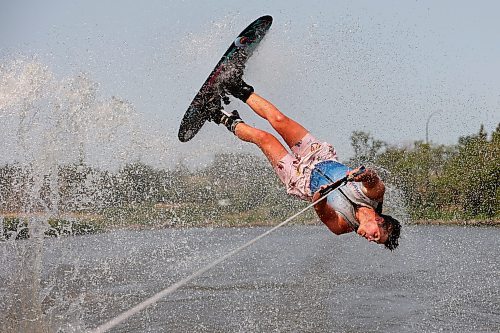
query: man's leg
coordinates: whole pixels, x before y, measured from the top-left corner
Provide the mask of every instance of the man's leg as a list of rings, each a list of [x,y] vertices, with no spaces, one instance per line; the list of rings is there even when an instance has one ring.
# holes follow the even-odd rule
[[[259,147],[271,163],[274,168],[282,158],[289,154],[285,147],[281,144],[277,138],[268,132],[250,126],[243,122],[236,110],[235,110],[230,113],[221,110],[214,112],[211,116],[210,121],[226,126],[227,129],[235,134],[240,139],[244,141],[253,143]]]
[[[243,73],[242,69],[235,68],[232,76],[228,77],[224,83],[226,91],[237,98],[248,104],[252,109],[255,112],[264,119],[268,120],[271,125],[281,136],[289,147],[291,148],[297,144],[308,132],[303,126],[283,114],[271,103],[255,93],[253,87],[242,80]]]
[[[299,160],[288,151],[275,136],[265,131],[257,129],[243,122],[236,111],[229,113],[221,110],[212,114],[210,120],[223,125],[230,131],[234,133],[238,138],[244,141],[253,143],[258,146],[270,162],[276,173],[285,186],[289,194],[294,195],[305,200],[310,200],[310,193],[308,192],[307,177],[302,173],[298,173],[297,165],[299,164]],[[291,151],[297,150],[298,146],[294,146]]]
[[[274,168],[278,163],[284,157],[289,154],[285,147],[281,144],[277,138],[271,134],[265,131],[253,127],[243,122],[236,125],[234,133],[238,138],[244,141],[253,143],[258,146],[270,162],[273,167]]]
[[[298,123],[282,113],[271,103],[262,97],[255,93],[253,93],[247,98],[246,102],[252,109],[257,114],[268,121],[271,125],[281,136],[290,148],[299,142],[308,132],[308,130]]]

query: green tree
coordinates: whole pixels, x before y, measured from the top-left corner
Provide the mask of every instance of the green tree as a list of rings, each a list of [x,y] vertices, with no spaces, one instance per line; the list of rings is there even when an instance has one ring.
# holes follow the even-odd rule
[[[391,147],[377,157],[377,164],[387,170],[387,180],[392,184],[403,190],[407,206],[410,210],[411,215],[416,218],[426,217],[434,208],[435,204],[436,190],[434,185],[434,181],[441,173],[440,167],[444,158],[446,150],[442,147],[434,147],[417,140],[412,148],[405,148]]]
[[[160,196],[163,189],[162,183],[158,172],[152,167],[139,162],[126,164],[118,173],[116,176],[116,188],[119,200],[124,204],[154,203],[161,200]]]
[[[373,164],[378,156],[387,145],[384,141],[378,140],[376,139],[369,133],[361,131],[354,131],[351,135],[351,145],[354,150],[354,157],[349,161],[353,165],[358,166],[362,164]]]
[[[498,126],[489,141],[482,125],[477,135],[460,137],[456,152],[445,164],[443,177],[440,183],[441,187],[440,192],[446,193],[448,203],[457,207],[465,217],[484,217],[491,218],[498,215],[498,197],[499,193],[498,182],[500,178],[499,168],[500,162],[500,143],[498,139]]]

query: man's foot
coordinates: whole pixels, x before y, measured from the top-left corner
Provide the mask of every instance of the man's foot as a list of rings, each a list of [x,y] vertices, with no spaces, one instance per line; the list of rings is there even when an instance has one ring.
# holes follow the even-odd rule
[[[243,74],[243,67],[237,64],[233,64],[227,71],[224,76],[225,76],[222,84],[224,90],[233,96],[245,102],[254,91],[253,87],[244,82],[242,78]]]
[[[217,124],[223,124],[227,129],[233,133],[235,132],[236,126],[237,124],[242,123],[243,123],[243,121],[236,110],[234,110],[230,113],[228,113],[222,110],[220,110],[213,112],[210,116],[209,121],[212,121]]]

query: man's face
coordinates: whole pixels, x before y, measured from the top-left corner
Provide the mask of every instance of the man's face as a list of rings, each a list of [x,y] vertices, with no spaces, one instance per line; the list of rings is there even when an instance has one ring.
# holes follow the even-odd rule
[[[373,220],[368,221],[364,221],[364,223],[361,223],[357,231],[359,235],[365,238],[369,241],[375,242],[379,244],[384,244],[387,240],[389,236],[389,233],[383,226],[384,221],[383,218],[377,215]]]

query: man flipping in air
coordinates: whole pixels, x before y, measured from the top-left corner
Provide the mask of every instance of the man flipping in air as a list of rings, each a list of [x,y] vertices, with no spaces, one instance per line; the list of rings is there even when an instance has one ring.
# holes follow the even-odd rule
[[[332,182],[341,179],[347,174],[357,172],[337,161],[336,151],[331,144],[319,141],[302,126],[282,113],[272,104],[254,92],[253,87],[242,81],[242,71],[223,82],[224,90],[247,104],[258,115],[267,120],[283,139],[291,150],[292,154],[270,133],[253,127],[243,122],[237,111],[226,113],[220,108],[211,114],[210,120],[218,124],[223,124],[241,140],[256,144],[270,161],[279,178],[284,184],[288,193],[301,199],[313,202],[321,197],[320,190]],[[384,244],[386,248],[393,250],[397,247],[401,226],[397,220],[388,215],[382,214],[382,204],[385,191],[384,183],[372,169],[366,169],[366,171],[354,177],[352,182],[347,182],[315,205],[315,211],[323,223],[334,233],[338,235],[354,231],[369,241]]]

